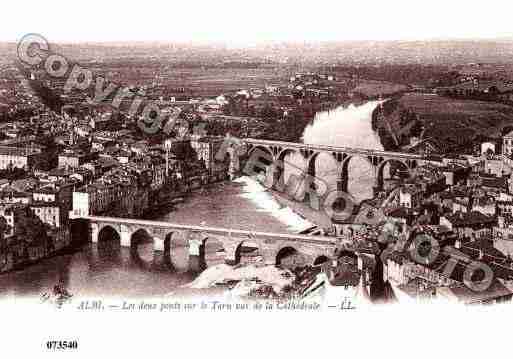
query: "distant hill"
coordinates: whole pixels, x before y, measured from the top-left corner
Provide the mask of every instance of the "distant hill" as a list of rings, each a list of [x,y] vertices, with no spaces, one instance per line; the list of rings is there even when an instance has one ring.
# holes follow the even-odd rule
[[[383,63],[456,64],[481,63],[498,63],[511,62],[513,55],[513,38],[502,38],[493,40],[442,40],[420,41],[346,41],[342,42],[288,43],[279,42],[255,45],[250,47],[233,48],[220,43],[198,44],[151,42],[84,43],[70,44],[59,44],[54,47],[60,49],[65,55],[73,56],[76,60],[96,58],[149,58],[164,59],[170,62],[183,61],[251,61],[272,62],[284,64],[298,63],[303,64],[366,63]],[[0,55],[15,55],[15,43],[0,43]]]

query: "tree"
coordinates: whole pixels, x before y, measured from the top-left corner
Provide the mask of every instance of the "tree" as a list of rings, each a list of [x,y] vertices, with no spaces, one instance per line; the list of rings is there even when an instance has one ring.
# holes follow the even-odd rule
[[[0,254],[5,252],[7,245],[7,244],[4,237],[5,232],[8,230],[9,226],[7,223],[6,219],[2,216],[0,216]]]
[[[46,228],[45,224],[27,207],[25,212],[20,216],[18,224],[16,230],[15,234],[24,240],[26,244],[41,244],[45,243],[47,239]]]

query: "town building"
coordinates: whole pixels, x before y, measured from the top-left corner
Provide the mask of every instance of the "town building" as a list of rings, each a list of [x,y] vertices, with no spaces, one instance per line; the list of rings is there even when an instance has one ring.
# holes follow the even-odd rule
[[[87,153],[79,150],[69,150],[63,152],[58,155],[58,168],[77,168],[86,163],[93,161],[98,158],[98,152],[91,152]]]
[[[410,209],[419,207],[422,201],[424,193],[420,187],[412,184],[408,184],[400,188],[399,195],[399,205]]]
[[[62,218],[63,212],[59,206],[56,202],[35,201],[31,203],[29,208],[33,211],[36,216],[40,218],[42,222],[51,226],[55,228],[60,228],[63,224],[61,220]]]
[[[457,233],[460,237],[475,238],[492,235],[493,227],[498,223],[495,217],[485,215],[479,212],[474,211],[465,213],[463,212],[445,215],[440,218],[440,224]]]
[[[511,131],[509,132],[503,136],[502,149],[502,154],[510,158],[513,153],[513,131]]]
[[[0,146],[0,169],[16,168],[27,169],[32,169],[38,166],[41,161],[43,154],[40,148],[23,148]]]
[[[197,159],[203,162],[210,175],[218,180],[226,178],[230,161],[229,157],[220,160],[216,157],[221,149],[222,146],[225,139],[223,137],[205,136],[204,137],[194,136],[189,143],[196,153]]]
[[[22,218],[26,209],[26,205],[22,204],[2,204],[0,207],[0,216],[6,220],[7,228],[3,234],[4,238],[13,236],[17,231],[20,225],[22,225]]]

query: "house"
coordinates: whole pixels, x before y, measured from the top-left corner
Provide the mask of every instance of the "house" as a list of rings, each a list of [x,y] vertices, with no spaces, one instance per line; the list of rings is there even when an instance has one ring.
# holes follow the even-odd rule
[[[42,214],[39,218],[45,217],[47,215],[59,215],[59,219],[56,221],[52,220],[47,222],[57,226],[68,221],[68,212],[72,207],[72,194],[76,185],[76,181],[61,181],[58,183],[52,183],[51,185],[47,185],[38,189],[33,192],[33,199],[32,204],[37,207]],[[56,206],[60,208],[60,211],[56,211],[51,208],[52,206]],[[45,204],[50,204],[46,207],[42,206]]]
[[[493,155],[498,154],[498,147],[496,143],[491,141],[486,141],[482,143],[481,142],[481,146],[480,151],[481,155],[489,155],[489,154]]]
[[[509,175],[513,172],[511,166],[503,161],[502,158],[492,157],[490,158],[484,158],[483,164],[482,171],[487,174],[493,175],[499,177],[506,175]]]
[[[15,168],[27,169],[31,169],[36,168],[41,161],[44,155],[40,148],[21,148],[4,146],[0,146],[0,169]]]
[[[437,296],[452,301],[469,305],[472,304],[485,304],[506,302],[510,301],[513,296],[513,292],[504,285],[499,280],[493,280],[489,288],[483,291],[475,291],[469,288],[465,284],[460,283],[445,287],[437,288]]]
[[[495,193],[506,192],[508,191],[508,179],[505,177],[482,177],[481,182],[481,188],[486,191]]]
[[[510,158],[513,153],[513,131],[511,131],[509,132],[503,136],[502,141],[502,154]]]
[[[495,216],[497,207],[496,208],[496,203],[493,197],[485,196],[483,197],[474,199],[472,206],[472,211],[479,212],[486,215],[491,216]]]
[[[438,287],[441,286],[453,285],[457,283],[454,279],[444,273],[443,270],[446,259],[446,255],[440,255],[434,262],[429,264],[417,263],[412,257],[408,251],[404,250],[400,251],[396,250],[388,254],[385,261],[383,270],[385,279],[399,286],[399,290],[404,291],[404,287],[413,280],[421,280],[424,282],[434,284]]]
[[[513,200],[505,200],[507,201],[502,200],[498,200],[497,202],[496,200],[497,211],[497,215],[502,216],[512,216],[513,218]]]
[[[25,215],[27,206],[23,204],[18,203],[14,204],[4,204],[0,205],[0,216],[6,220],[8,227],[4,233],[4,237],[10,237],[17,233],[19,226],[21,225],[23,216]]]
[[[112,139],[108,138],[94,137],[92,141],[91,142],[91,149],[95,151],[103,151],[106,147],[116,145],[116,142]]]
[[[116,159],[122,164],[128,164],[129,161],[131,157],[131,153],[129,151],[121,150],[115,155],[115,159]]]
[[[465,213],[469,212],[470,204],[470,199],[469,197],[465,197],[463,198],[455,198],[452,202],[452,213],[456,213],[461,212]]]
[[[493,175],[485,173],[473,173],[468,176],[467,181],[467,186],[477,188],[484,193],[494,194],[498,196],[502,193],[508,193],[509,187],[510,182],[508,181],[508,177],[497,177]]]
[[[484,236],[492,235],[493,228],[497,223],[496,218],[478,212],[472,211],[466,213],[462,212],[444,215],[440,219],[440,224],[457,233],[461,237],[465,237],[478,238]]]
[[[424,192],[421,187],[412,184],[408,184],[401,187],[399,193],[399,205],[408,208],[416,208],[420,206],[423,198]]]
[[[13,189],[11,189],[7,188],[0,191],[0,202],[5,204],[9,203],[13,204],[15,203],[28,204],[32,201],[33,197],[31,193],[24,192],[20,192]]]
[[[149,145],[147,141],[142,140],[135,143],[130,146],[130,151],[136,155],[143,155],[147,153],[149,149]]]
[[[80,125],[75,127],[75,132],[78,136],[83,137],[87,137],[93,132],[93,128],[91,126],[87,125]]]
[[[36,216],[40,218],[42,222],[51,226],[55,228],[60,228],[62,224],[61,220],[62,218],[61,208],[59,206],[56,202],[34,201],[36,202],[31,203],[29,208],[33,211]]]
[[[13,189],[20,192],[28,192],[32,190],[38,186],[40,182],[38,179],[30,177],[13,181],[9,187]]]
[[[452,186],[457,184],[466,178],[471,169],[468,165],[460,163],[454,162],[450,162],[444,166],[440,168],[440,169],[445,177],[445,184],[448,186]]]
[[[77,168],[85,163],[90,162],[98,158],[98,153],[92,152],[87,153],[79,150],[68,150],[58,155],[58,168]]]
[[[401,207],[398,208],[390,210],[386,213],[389,218],[390,219],[396,223],[402,224],[404,226],[402,227],[411,226],[418,216],[418,213],[414,212],[409,208]]]
[[[429,155],[433,154],[440,153],[442,149],[442,145],[435,140],[433,139],[425,139],[411,144],[408,148],[411,152],[420,153],[424,155]]]
[[[49,182],[53,182],[67,180],[75,173],[74,169],[61,168],[57,168],[48,172],[47,179]]]

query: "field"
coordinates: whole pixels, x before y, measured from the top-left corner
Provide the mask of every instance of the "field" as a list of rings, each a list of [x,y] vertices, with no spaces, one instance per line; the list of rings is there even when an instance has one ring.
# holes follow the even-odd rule
[[[284,83],[291,74],[285,70],[276,68],[217,68],[213,67],[205,68],[200,67],[190,68],[182,68],[171,65],[156,67],[152,67],[142,64],[132,64],[125,66],[110,66],[106,63],[101,70],[114,82],[127,85],[131,84],[148,85],[152,87],[165,88],[167,94],[179,96],[181,94],[196,97],[211,97],[226,93],[232,93],[241,89],[247,89],[255,87],[264,88],[266,84]]]
[[[260,88],[264,88],[266,84],[272,84],[283,81],[286,77],[286,73],[272,68],[246,69],[221,69],[217,68],[201,69],[190,70],[184,69],[172,69],[164,74],[162,82],[165,86],[172,88],[185,87],[198,96],[216,96],[223,93],[232,92],[242,89],[246,89],[255,87]]]
[[[407,93],[399,101],[399,105],[404,108],[412,110],[418,115],[424,126],[425,130],[424,138],[433,138],[443,142],[450,147],[459,144],[464,144],[479,136],[485,136],[496,137],[501,135],[501,132],[504,127],[513,125],[513,107],[507,105],[496,103],[471,100],[460,100],[442,97],[436,95]]]
[[[408,87],[404,85],[381,81],[367,80],[361,80],[360,84],[355,88],[354,87],[353,92],[360,93],[368,97],[376,97],[381,96],[385,97],[408,89]]]

